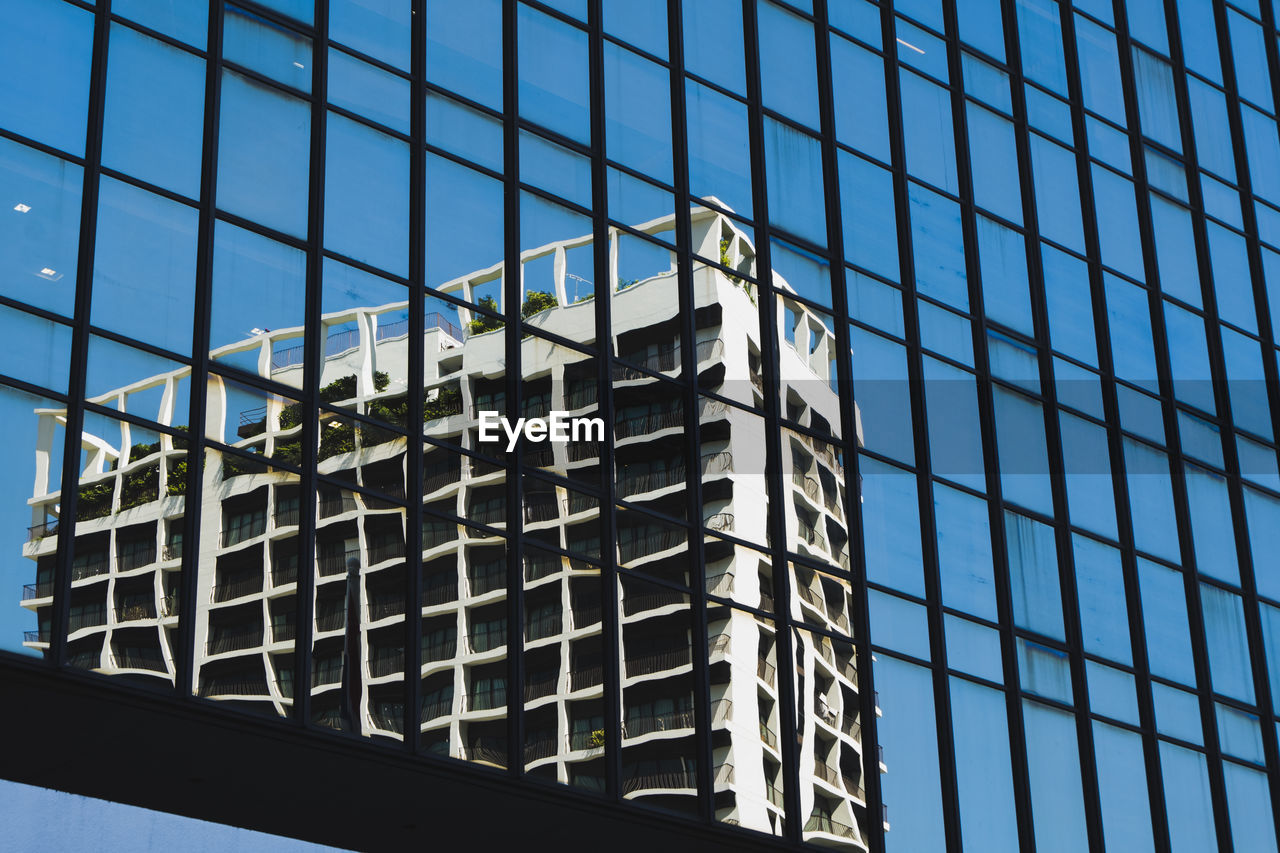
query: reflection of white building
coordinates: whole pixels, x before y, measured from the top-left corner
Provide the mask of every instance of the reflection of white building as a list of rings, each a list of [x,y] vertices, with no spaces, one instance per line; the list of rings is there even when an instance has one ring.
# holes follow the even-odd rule
[[[683,365],[674,252],[624,232],[611,234],[615,475],[619,527],[623,784],[625,795],[679,808],[696,788],[689,597],[641,578],[643,574],[690,587],[687,531],[645,512],[681,517],[685,514],[684,394],[669,378],[696,375],[701,389],[749,406],[763,403],[753,247],[726,217],[698,207],[693,216],[695,252],[742,273],[699,262],[693,270],[697,365]],[[765,553],[722,537],[726,533],[764,548],[770,508],[784,507],[789,550],[841,572],[850,569],[843,513],[848,498],[840,455],[830,444],[787,430],[783,442],[785,496],[766,494],[763,418],[708,397],[698,407],[703,543],[707,575],[714,767],[711,773],[718,819],[780,834],[783,784],[777,650],[774,622],[732,604],[774,612],[772,564]],[[264,459],[263,465],[210,449],[203,466],[195,636],[199,694],[285,715],[293,702],[299,503],[297,476],[268,467],[265,460],[299,463],[301,425],[291,401],[213,377],[208,384],[206,436]],[[322,412],[319,472],[386,498],[326,485],[318,494],[311,691],[317,721],[375,736],[402,736],[406,572],[419,570],[405,555],[405,436]],[[112,421],[108,430],[85,429],[68,654],[74,664],[112,674],[172,680],[187,457],[181,441],[137,439],[129,424]],[[499,764],[507,762],[505,487],[506,469],[430,444],[425,455],[422,571],[422,728],[425,742],[442,754]],[[603,668],[601,641],[598,504],[570,488],[527,479],[522,517],[529,549],[524,555],[526,772],[586,788],[603,785]],[[797,627],[793,638],[802,806],[807,840],[860,848],[867,818],[848,580],[792,564],[790,614]],[[504,408],[505,332],[463,308],[457,317],[427,316],[424,433],[477,452],[477,411]],[[408,346],[405,302],[327,314],[321,398],[329,405],[404,428]],[[833,380],[835,341],[830,319],[780,296],[781,399],[787,418],[820,433],[837,434],[841,420]],[[595,360],[531,335],[522,341],[524,415],[594,413],[597,399]],[[522,254],[524,291],[552,293],[555,304],[526,318],[529,325],[591,346],[596,342],[592,299],[571,300],[569,257],[591,244],[586,236]],[[23,602],[42,622],[29,647],[46,646],[58,496],[47,465],[64,413],[41,409],[32,537],[23,551],[38,567]],[[264,332],[210,356],[291,387],[301,384],[301,328]],[[188,393],[189,368],[149,377],[92,401],[172,426],[175,395]],[[544,443],[523,460],[577,482],[598,484],[599,446]],[[504,275],[500,264],[449,283],[443,291],[473,302]],[[668,216],[636,229],[659,237],[674,226]],[[541,543],[579,555],[579,560],[533,547]]]

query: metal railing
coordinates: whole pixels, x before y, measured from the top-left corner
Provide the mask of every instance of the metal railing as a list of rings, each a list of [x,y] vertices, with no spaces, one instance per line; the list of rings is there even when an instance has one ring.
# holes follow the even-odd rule
[[[763,659],[758,659],[757,664],[757,674],[759,678],[769,684],[773,684],[776,673],[776,666]]]
[[[52,596],[54,591],[54,585],[52,581],[46,581],[30,584],[26,584],[23,588],[22,600],[24,601]]]
[[[653,789],[697,789],[697,783],[696,772],[690,769],[661,773],[651,773],[626,776],[623,781],[623,795],[642,790]]]
[[[826,540],[814,527],[801,520],[797,519],[797,536],[804,543],[820,550],[826,550]]]
[[[347,493],[337,495],[321,495],[318,501],[319,516],[323,519],[346,512],[357,510],[357,504],[353,494]]]
[[[557,519],[559,515],[558,507],[553,495],[542,499],[526,496],[523,512],[524,521],[528,523],[535,523],[549,521]]]
[[[452,658],[457,655],[457,639],[455,638],[435,643],[423,643],[421,649],[421,656],[424,663],[445,660]]]
[[[732,531],[734,528],[734,515],[731,513],[722,512],[713,515],[704,520],[704,525],[708,530],[715,531]]]
[[[377,653],[370,658],[368,662],[370,677],[376,678],[402,672],[404,668],[404,649],[396,649],[389,652]]]
[[[331,631],[344,629],[346,626],[346,609],[344,605],[331,610],[319,612],[316,618],[316,627],[317,631]]]
[[[811,477],[807,476],[801,471],[797,470],[792,470],[792,477],[793,484],[802,490],[805,495],[811,500],[816,502],[819,498],[820,487],[818,481]]]
[[[50,642],[50,629],[40,629],[33,631],[24,631],[24,642],[33,643],[45,643]]]
[[[634,416],[615,422],[615,437],[619,439],[649,434],[666,429],[680,428],[684,427],[683,412],[682,408],[676,408],[647,414]]]
[[[254,624],[246,626],[212,631],[206,645],[207,654],[218,654],[246,649],[262,645],[264,632],[262,624]]]
[[[811,815],[804,826],[804,832],[819,832],[850,839],[856,839],[856,834],[853,828],[826,816]]]
[[[477,596],[496,590],[506,588],[506,567],[504,562],[496,561],[490,563],[472,566],[468,572],[468,581],[471,594]]]
[[[491,651],[506,645],[507,640],[505,622],[498,630],[471,633],[468,637],[468,644],[472,652],[484,652]]]
[[[819,759],[814,761],[814,773],[815,777],[828,783],[833,786],[839,787],[840,783],[840,776],[836,769]]]
[[[236,677],[214,678],[201,681],[198,692],[201,697],[206,697],[221,695],[253,696],[260,695],[268,695],[269,691],[265,679],[260,679]]]
[[[115,610],[115,618],[117,622],[133,621],[157,618],[154,602],[148,601],[144,603],[136,603],[117,606]],[[94,625],[103,623],[87,621],[84,625]],[[102,614],[105,623],[105,607]]]
[[[546,638],[561,633],[563,624],[562,613],[558,611],[527,621],[525,628],[525,640],[530,642]]]
[[[466,710],[472,711],[485,710],[493,710],[505,707],[507,701],[505,685],[502,687],[468,691],[466,695]]]
[[[139,669],[166,672],[167,666],[160,650],[145,650],[134,648],[114,648],[112,654],[118,668]]]
[[[548,676],[544,676],[534,679],[528,680],[524,686],[523,695],[525,702],[530,702],[554,694],[556,690],[556,685],[559,679],[558,673],[553,673]]]
[[[372,565],[389,560],[402,558],[404,554],[404,542],[397,536],[379,538],[370,543],[368,547],[368,556],[369,564]]]
[[[603,673],[601,664],[587,667],[570,669],[570,690],[574,692],[602,684],[603,680]]]
[[[625,670],[628,677],[645,675],[677,668],[690,664],[691,660],[691,650],[687,647],[666,651],[647,654],[625,659]]]
[[[423,479],[423,494],[429,494],[461,480],[461,468],[453,468],[447,470],[431,473]]]
[[[761,720],[759,724],[761,738],[765,744],[771,748],[777,749],[778,744],[777,735],[768,725],[765,721]]]
[[[623,563],[644,558],[656,553],[678,547],[684,546],[687,542],[687,535],[684,530],[672,529],[660,531],[646,535],[621,539],[618,544],[619,550],[619,558]]]
[[[458,586],[455,579],[453,583],[430,586],[424,585],[422,593],[422,606],[435,606],[456,601],[458,597]]]
[[[28,527],[28,542],[34,542],[45,537],[56,533],[58,529],[59,520],[54,519]]]
[[[105,574],[109,571],[106,553],[92,555],[91,559],[87,558],[83,562],[77,561],[72,565],[72,581]]]
[[[263,587],[263,580],[261,575],[255,575],[233,579],[225,579],[215,584],[213,595],[213,602],[223,602],[251,594],[261,592]]]
[[[292,640],[296,638],[296,633],[297,625],[292,613],[286,618],[278,620],[273,619],[271,626],[271,634],[273,642],[283,642]]]
[[[625,713],[622,725],[623,738],[632,738],[655,732],[688,729],[694,727],[694,713],[691,709],[674,711],[655,714],[637,714]]]
[[[551,757],[556,754],[555,736],[547,736],[526,743],[523,750],[523,757],[526,764]]]
[[[349,550],[351,551],[335,552],[329,551],[321,552],[317,557],[318,569],[320,576],[330,576],[347,573],[348,568],[348,562],[353,559],[358,561],[360,556],[359,550]]]
[[[156,562],[156,547],[154,542],[146,542],[144,543],[122,543],[117,552],[117,571],[127,571]]]
[[[661,588],[654,588],[638,594],[626,594],[623,598],[623,614],[629,616],[639,612],[656,609],[661,607],[685,604],[686,595],[678,591]]]
[[[573,628],[583,628],[600,622],[602,617],[602,612],[599,605],[583,607],[575,607],[571,609]]]
[[[424,703],[422,707],[421,716],[421,722],[425,723],[451,713],[453,704],[453,698],[451,695],[449,698],[430,703]]]
[[[403,595],[391,594],[391,595],[372,597],[367,606],[369,621],[375,621],[393,616],[400,615],[405,612],[405,601]]]
[[[282,507],[278,506],[274,514],[274,522],[276,527],[291,526],[298,525],[300,518],[300,511],[297,505]]]

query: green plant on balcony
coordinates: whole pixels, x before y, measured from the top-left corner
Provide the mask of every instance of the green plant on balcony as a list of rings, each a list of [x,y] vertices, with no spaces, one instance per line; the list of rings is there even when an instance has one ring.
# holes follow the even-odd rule
[[[390,378],[388,373],[381,371],[375,371],[373,375],[374,385],[375,391],[379,393],[383,391],[389,386]]]
[[[505,325],[505,321],[499,317],[492,317],[488,315],[476,315],[469,321],[467,329],[469,334],[476,335],[501,328]],[[495,300],[492,296],[484,296],[477,303],[479,307],[496,314],[501,312]]]
[[[278,420],[279,429],[283,431],[291,429],[301,424],[301,403],[295,403],[284,408],[279,415]]]
[[[729,256],[728,251],[730,243],[730,238],[724,236],[719,243],[719,260],[722,265],[733,270],[734,266]],[[740,277],[729,274],[727,276],[732,283],[739,286],[743,286],[743,281]],[[744,288],[754,304],[754,295],[749,287]]]
[[[430,393],[432,389],[424,389],[424,397],[423,412],[424,422],[452,415],[460,414],[462,410],[462,401],[460,389],[455,385],[448,385],[435,389],[436,395],[431,399],[425,399],[426,395]]]
[[[394,398],[370,401],[367,405],[366,412],[370,418],[374,418],[401,428],[407,427],[408,419],[408,406],[406,397],[399,396]]]
[[[300,467],[302,462],[301,457],[301,440],[296,438],[290,441],[280,442],[276,443],[273,455],[276,460],[284,464]]]
[[[340,421],[329,421],[321,426],[320,447],[320,459],[325,459],[354,450],[355,430],[353,424]]]
[[[157,500],[159,496],[159,465],[129,473],[123,476],[120,508],[124,510]]]
[[[222,466],[224,479],[229,479],[233,477],[249,474],[262,473],[266,472],[266,466],[260,462],[248,460],[228,453],[223,455]]]
[[[171,496],[185,494],[187,485],[187,458],[170,461],[166,489],[166,494]]]
[[[598,729],[591,732],[589,738],[588,743],[589,749],[600,749],[605,747],[605,733],[603,729]]]
[[[521,318],[527,318],[544,310],[558,306],[558,300],[554,294],[544,291],[531,291],[526,296],[521,308]]]
[[[146,456],[156,452],[160,449],[160,440],[150,443],[138,443],[131,446],[129,455],[131,461],[136,461]]]
[[[354,373],[332,381],[320,389],[318,397],[322,402],[331,403],[352,398],[356,396],[357,377]]]
[[[114,480],[109,480],[81,487],[79,494],[77,516],[80,520],[84,520],[105,517],[110,513],[112,501],[114,494]]]

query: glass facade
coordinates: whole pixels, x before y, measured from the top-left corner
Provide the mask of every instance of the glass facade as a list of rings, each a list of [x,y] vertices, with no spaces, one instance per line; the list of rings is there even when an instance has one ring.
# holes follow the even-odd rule
[[[0,505],[0,653],[31,658],[60,678],[125,684],[338,738],[620,809],[798,844],[873,851],[1276,850],[1280,783],[1280,494],[1277,323],[1280,319],[1280,46],[1270,0],[963,0],[471,0],[0,0],[0,455],[7,475]]]

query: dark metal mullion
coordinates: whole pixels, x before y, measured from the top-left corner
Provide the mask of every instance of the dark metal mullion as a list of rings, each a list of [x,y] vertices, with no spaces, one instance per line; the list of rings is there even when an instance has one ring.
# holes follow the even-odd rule
[[[505,316],[505,402],[508,415],[518,417],[521,410],[522,377],[521,354],[522,321],[521,317],[522,279],[520,232],[519,141],[517,23],[518,11],[516,2],[505,2],[503,6],[502,44],[504,92],[503,106],[504,176],[504,221],[503,312]],[[522,552],[522,463],[526,441],[522,438],[516,452],[506,457],[507,545],[507,705],[508,775],[517,776],[523,774],[524,736],[522,696],[524,627]]]
[[[856,652],[855,661],[860,709],[865,711],[864,695],[875,696],[869,617],[869,599],[866,577],[862,527],[858,422],[852,372],[852,349],[845,268],[842,210],[839,192],[832,63],[830,50],[829,15],[826,0],[815,0],[815,41],[818,64],[818,85],[828,241],[835,256],[831,269],[838,379],[841,441],[837,443],[843,453],[846,526],[849,536],[852,611],[850,615]],[[861,828],[871,853],[883,853],[885,845],[882,810],[878,807],[883,798],[877,750],[868,749],[867,745],[877,743],[874,699],[871,714],[862,713],[861,740],[863,778],[867,807],[865,826]]]
[[[1036,346],[1040,375],[1043,417],[1055,520],[1054,524],[1063,622],[1071,676],[1078,756],[1087,834],[1092,849],[1104,849],[1104,840],[1096,756],[1085,667],[1082,630],[1066,480],[1066,468],[1051,349],[1046,343]],[[1083,97],[1079,82],[1074,21],[1070,7],[1059,6],[1059,11],[1072,121],[1079,199],[1082,221],[1093,219],[1094,199],[1083,113],[1078,109]],[[1049,341],[1048,308],[1039,242],[1025,241],[1036,341]],[[1027,233],[1039,234],[1038,211],[1035,205],[1035,188],[1026,180],[1023,195],[1023,215]],[[1030,147],[1026,134],[1018,134],[1025,174],[1031,175]],[[1019,85],[1014,96],[1025,116],[1025,90]]]
[[[592,0],[589,10],[590,30],[591,127],[593,227],[597,380],[597,413],[608,426],[615,422],[611,386],[613,355],[611,317],[613,286],[610,274],[607,182],[607,169],[604,163],[606,121],[603,108],[603,46],[600,38],[602,15],[601,0]],[[600,486],[601,578],[598,593],[601,597],[602,625],[601,657],[604,687],[605,793],[611,799],[619,799],[621,786],[622,677],[617,538],[617,511],[614,470],[615,442],[608,440],[601,443],[600,468]]]
[[[1100,237],[1096,218],[1088,218],[1082,223],[1088,256],[1098,259],[1088,263],[1099,370],[1119,544],[1129,626],[1132,663],[1136,678],[1137,700],[1153,838],[1158,850],[1170,847],[1166,805],[1142,605],[1128,483],[1117,382],[1111,348],[1111,332],[1100,256]],[[1115,3],[1114,16],[1117,23],[1117,51],[1122,79],[1122,92],[1129,131],[1130,157],[1145,268],[1155,268],[1154,237],[1150,226],[1149,201],[1136,95],[1128,51],[1121,50],[1127,36],[1127,21],[1122,3]],[[1078,92],[1072,106],[1077,147],[1088,148],[1081,97]],[[1073,82],[1079,71],[1078,55],[1072,50],[1067,57],[1073,71],[1068,76]],[[1080,185],[1092,197],[1092,180]],[[1089,206],[1096,209],[1096,203],[1090,198]]]
[[[311,118],[310,176],[303,352],[304,356],[303,385],[300,401],[302,410],[300,440],[302,450],[299,495],[298,572],[297,591],[298,601],[294,681],[294,719],[309,726],[312,719],[312,662],[316,563],[315,554],[318,446],[319,440],[318,388],[322,374],[324,357],[322,311],[324,196],[326,133],[328,0],[317,0],[315,11],[317,26],[313,48]],[[362,661],[346,660],[345,680],[352,681],[363,668]],[[359,734],[358,708],[351,708],[357,716],[353,722]]]
[[[422,718],[422,542],[424,474],[423,423],[425,372],[425,301],[421,286],[425,283],[426,171],[426,102],[424,86],[426,75],[426,13],[424,0],[411,0],[411,80],[409,254],[409,325],[407,381],[406,522],[406,554],[408,558],[404,667],[406,683],[405,689],[404,744],[407,751],[415,753],[421,740]]]
[[[204,421],[206,416],[210,309],[212,302],[212,264],[214,245],[221,69],[222,3],[209,3],[208,20],[201,183],[191,366],[191,382],[188,417],[187,478],[184,505],[182,566],[179,576],[179,626],[180,648],[175,654],[179,695],[190,696],[195,692],[195,627],[197,608],[195,599],[198,581],[205,441]]]
[[[1266,721],[1274,720],[1276,712],[1265,655],[1265,644],[1257,600],[1255,560],[1245,514],[1243,481],[1239,462],[1233,413],[1230,402],[1232,392],[1226,366],[1215,302],[1212,340],[1216,337],[1222,360],[1215,365],[1211,348],[1211,374],[1221,378],[1215,384],[1218,400],[1221,439],[1232,514],[1247,641],[1250,650],[1256,710]],[[1232,139],[1238,189],[1245,233],[1258,334],[1268,356],[1274,352],[1274,341],[1267,301],[1249,165],[1244,139],[1242,109],[1233,62],[1222,62],[1222,71],[1227,100],[1228,122]],[[1280,767],[1280,748],[1275,725],[1262,725],[1261,733],[1268,776],[1274,832],[1280,838],[1280,779],[1275,771]],[[1280,383],[1275,358],[1263,357],[1263,361],[1273,440],[1276,433]],[[1220,56],[1232,56],[1225,5],[1213,4]],[[1276,37],[1264,35],[1268,54],[1268,70],[1273,69],[1272,59],[1276,52]],[[1274,103],[1277,77],[1269,74]]]
[[[1176,520],[1179,528],[1180,561],[1190,627],[1198,699],[1205,739],[1207,769],[1218,844],[1222,851],[1233,850],[1215,711],[1213,703],[1206,631],[1200,602],[1198,568],[1191,539],[1190,509],[1177,415],[1170,353],[1161,294],[1150,290],[1148,297],[1160,390],[1163,401],[1164,426]],[[1213,329],[1205,329],[1212,376],[1221,376],[1221,352],[1217,332],[1215,306],[1202,196],[1181,41],[1181,33],[1176,0],[1165,0],[1164,5],[1183,153],[1181,157],[1188,180],[1188,194],[1206,322],[1212,320]],[[1134,80],[1130,51],[1121,51],[1123,80]],[[1220,414],[1224,400],[1215,381],[1215,402]],[[1134,168],[1145,177],[1145,162],[1135,159]]]
[[[66,638],[69,631],[69,604],[80,475],[81,444],[84,415],[82,402],[85,398],[91,298],[95,254],[108,44],[110,25],[110,0],[100,0],[94,23],[81,202],[75,303],[70,356],[70,372],[60,487],[59,526],[54,573],[54,592],[50,615],[49,653],[46,657],[61,666],[66,660]]]
[[[773,568],[774,599],[780,736],[784,779],[783,794],[786,816],[784,837],[793,842],[801,840],[806,816],[801,812],[799,752],[799,710],[794,678],[795,664],[792,630],[790,569],[787,556],[786,487],[781,475],[780,348],[770,254],[767,191],[758,26],[756,0],[743,0],[743,28],[748,100],[749,141],[757,278],[761,283],[758,299],[766,444],[766,494],[772,498],[768,530],[770,544],[767,549]]]
[[[693,274],[691,208],[690,198],[684,191],[689,182],[684,87],[683,27],[682,2],[669,0],[667,11],[671,65],[670,85],[672,120],[673,179],[681,190],[675,197],[675,227],[679,313],[683,323],[680,330],[680,359],[684,401],[686,471],[685,510],[692,532],[688,539],[693,632],[691,641],[695,697],[694,707],[696,760],[695,768],[700,795],[698,807],[704,819],[715,820],[714,750],[710,704],[709,637],[706,592],[703,518],[704,514],[701,475],[701,434],[698,371],[698,360],[696,354],[697,314]]]

